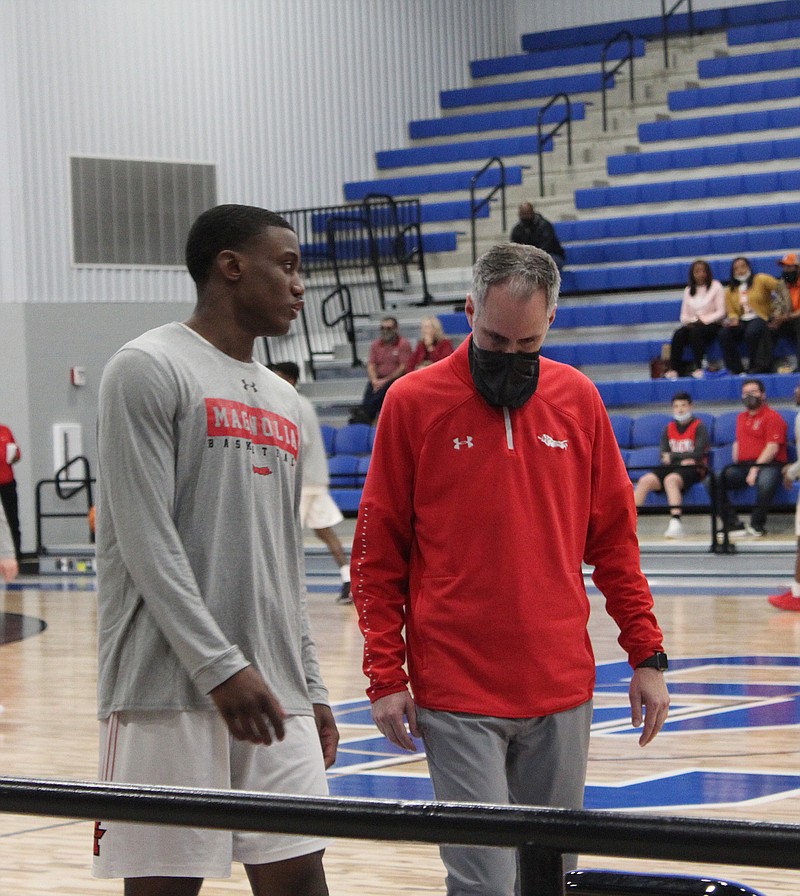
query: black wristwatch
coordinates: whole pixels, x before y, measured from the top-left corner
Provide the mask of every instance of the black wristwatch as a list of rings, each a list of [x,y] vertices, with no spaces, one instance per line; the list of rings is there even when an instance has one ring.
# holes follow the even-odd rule
[[[666,653],[660,652],[656,652],[650,657],[639,664],[636,668],[654,668],[660,671],[666,671],[668,668],[668,658]]]

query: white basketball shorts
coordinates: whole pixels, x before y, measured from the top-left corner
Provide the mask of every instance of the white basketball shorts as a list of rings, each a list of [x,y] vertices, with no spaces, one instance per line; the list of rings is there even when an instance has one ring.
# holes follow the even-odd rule
[[[119,712],[100,722],[100,780],[109,782],[278,793],[288,795],[328,795],[328,789],[321,747],[313,716],[290,716],[286,721],[284,740],[265,746],[233,740],[221,716],[213,711]],[[198,829],[99,820],[95,826],[93,876],[101,878],[158,877],[229,878],[232,861],[255,865],[272,863],[324,850],[328,840],[294,835]]]

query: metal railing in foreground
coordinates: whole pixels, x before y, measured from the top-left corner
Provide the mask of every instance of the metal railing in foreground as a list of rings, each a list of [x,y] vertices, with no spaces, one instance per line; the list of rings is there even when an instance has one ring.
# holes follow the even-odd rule
[[[612,812],[443,803],[309,797],[82,782],[0,777],[0,811],[8,813],[92,819],[119,820],[231,830],[263,831],[357,839],[513,847],[519,849],[521,896],[564,896],[563,853],[572,853],[689,862],[719,863],[800,870],[800,825],[635,815]]]

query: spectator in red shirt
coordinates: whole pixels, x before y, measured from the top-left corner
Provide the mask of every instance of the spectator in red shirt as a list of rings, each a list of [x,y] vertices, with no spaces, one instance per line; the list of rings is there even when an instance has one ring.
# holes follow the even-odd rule
[[[452,354],[453,350],[452,342],[444,337],[443,327],[437,316],[423,318],[421,322],[421,338],[410,359],[407,366],[407,372],[423,368]]]
[[[732,461],[740,465],[723,471],[721,482],[721,511],[723,522],[731,537],[753,536],[760,537],[766,534],[765,526],[769,507],[781,481],[783,465],[787,462],[787,424],[781,415],[767,405],[764,384],[760,379],[748,378],[742,384],[742,401],[746,409],[737,419],[736,439],[733,445]],[[756,504],[752,512],[750,524],[744,525],[729,502],[728,491],[755,485],[757,492]]]
[[[11,533],[17,561],[20,557],[21,540],[19,524],[17,487],[12,467],[21,459],[21,453],[11,430],[6,426],[0,424],[0,498]]]
[[[393,317],[384,317],[380,324],[380,337],[371,344],[367,368],[369,381],[365,390],[361,405],[353,410],[350,421],[372,423],[377,418],[387,391],[392,382],[405,373],[412,351],[409,341],[400,335],[398,321]]]

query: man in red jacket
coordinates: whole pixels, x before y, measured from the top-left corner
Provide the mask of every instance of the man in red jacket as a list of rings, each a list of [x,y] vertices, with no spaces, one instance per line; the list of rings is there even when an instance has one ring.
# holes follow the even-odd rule
[[[538,356],[555,314],[560,278],[552,258],[534,247],[503,243],[477,261],[465,311],[473,333],[449,358],[399,379],[389,391],[382,410],[354,539],[351,585],[365,641],[364,664],[373,716],[380,731],[401,749],[416,749],[410,735],[422,736],[438,800],[582,807],[596,667],[587,630],[589,607],[581,566],[585,560],[621,632],[619,639],[633,669],[630,688],[633,725],[645,725],[639,741],[644,746],[658,733],[667,715],[669,700],[662,673],[667,663],[648,585],[640,569],[633,492],[603,403],[594,385],[576,369]],[[449,894],[513,894],[517,867],[511,849],[443,846]]]

